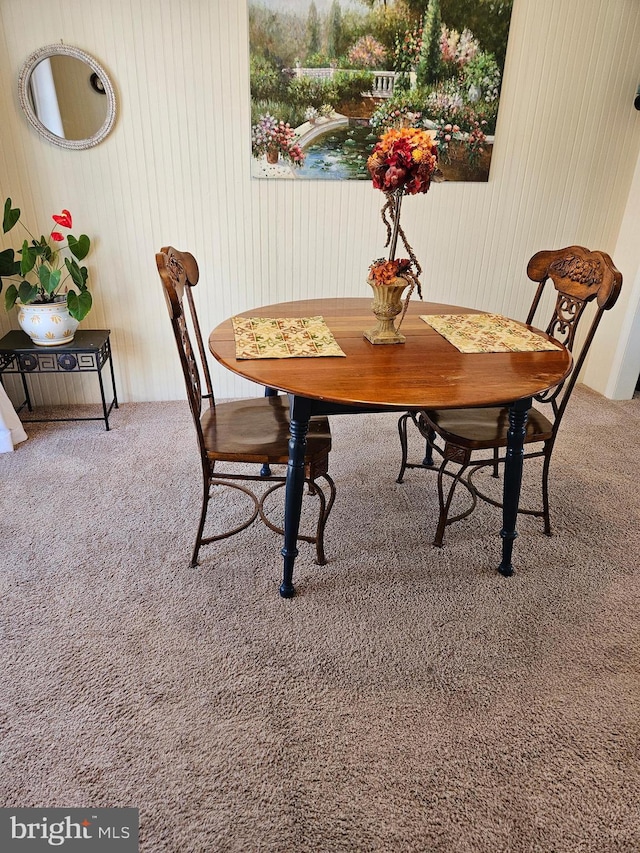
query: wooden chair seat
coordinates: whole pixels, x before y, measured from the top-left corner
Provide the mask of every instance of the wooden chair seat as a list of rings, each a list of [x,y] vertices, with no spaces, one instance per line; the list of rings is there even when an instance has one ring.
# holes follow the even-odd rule
[[[509,425],[509,408],[492,408],[437,410],[424,410],[423,422],[429,422],[445,442],[451,442],[457,446],[475,450],[505,447],[507,442],[507,433]],[[533,407],[529,410],[525,436],[525,443],[545,441],[553,435],[553,425],[545,415]]]
[[[200,419],[207,457],[212,460],[249,462],[258,464],[283,465],[288,464],[289,420],[289,402],[287,396],[278,395],[216,403],[215,409],[207,408]],[[305,465],[310,472],[324,473],[331,445],[331,435],[328,419],[324,417],[315,417],[310,420],[305,459]]]

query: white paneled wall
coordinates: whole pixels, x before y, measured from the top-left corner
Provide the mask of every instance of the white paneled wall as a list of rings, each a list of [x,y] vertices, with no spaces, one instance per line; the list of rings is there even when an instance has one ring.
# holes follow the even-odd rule
[[[166,243],[193,251],[200,263],[199,307],[205,330],[236,312],[285,299],[333,295],[369,295],[364,282],[369,262],[383,253],[385,230],[378,216],[383,197],[366,182],[252,181],[249,176],[250,138],[247,11],[243,0],[0,0],[0,196],[10,195],[37,229],[48,229],[50,214],[65,207],[72,211],[77,226],[96,240],[89,264],[96,306],[84,325],[111,328],[121,399],[131,401],[179,398],[185,395],[153,256]],[[434,185],[428,195],[408,198],[403,205],[403,226],[424,268],[425,298],[524,316],[531,296],[524,272],[528,258],[539,249],[578,243],[614,253],[640,148],[640,123],[631,103],[640,77],[640,4],[635,0],[515,0],[497,135],[489,183]],[[113,76],[120,108],[115,130],[99,147],[79,152],[60,150],[37,137],[20,113],[15,85],[21,64],[33,49],[60,40],[90,52]],[[40,393],[53,402],[96,399],[92,383],[61,377],[44,383]],[[215,377],[220,397],[259,391],[216,366]],[[1,310],[0,333],[17,325]]]

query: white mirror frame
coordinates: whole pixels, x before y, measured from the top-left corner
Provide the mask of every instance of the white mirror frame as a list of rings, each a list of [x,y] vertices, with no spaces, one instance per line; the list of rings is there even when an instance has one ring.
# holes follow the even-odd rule
[[[100,143],[112,129],[116,116],[116,101],[113,86],[104,68],[92,57],[81,49],[61,44],[53,44],[39,49],[30,55],[21,68],[18,81],[18,92],[20,104],[29,122],[39,134],[52,143],[63,148],[77,150],[90,148]],[[74,140],[63,138],[51,132],[39,119],[34,111],[29,93],[29,85],[31,74],[40,61],[54,55],[66,55],[83,61],[102,81],[107,99],[107,115],[103,124],[96,133],[86,139]]]

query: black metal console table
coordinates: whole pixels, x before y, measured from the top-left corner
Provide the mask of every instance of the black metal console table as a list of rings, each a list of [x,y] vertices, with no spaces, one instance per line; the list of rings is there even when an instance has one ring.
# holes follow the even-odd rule
[[[56,346],[43,346],[34,344],[23,330],[13,330],[0,339],[0,383],[4,374],[17,374],[21,376],[25,397],[24,402],[16,408],[18,413],[26,406],[29,412],[33,411],[30,395],[26,379],[27,375],[53,373],[78,373],[93,372],[98,374],[103,413],[102,417],[48,418],[31,418],[23,420],[23,423],[38,422],[86,420],[104,420],[106,429],[109,430],[109,415],[114,407],[118,408],[117,396],[110,342],[110,330],[77,330],[72,343]],[[109,362],[113,396],[111,402],[107,404],[101,369]]]

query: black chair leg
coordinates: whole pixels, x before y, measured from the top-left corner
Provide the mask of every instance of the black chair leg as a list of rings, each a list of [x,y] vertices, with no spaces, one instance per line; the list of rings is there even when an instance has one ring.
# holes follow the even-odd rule
[[[406,413],[398,419],[398,428],[402,455],[400,471],[396,480],[397,483],[402,483],[407,465],[408,448],[407,427],[407,422],[410,416],[409,413]]]
[[[550,464],[550,452],[545,454],[542,477],[543,518],[544,522],[544,531],[547,536],[551,536],[552,534],[550,520],[548,485],[548,476]]]
[[[434,463],[433,456],[433,442],[435,441],[436,435],[435,431],[430,429],[428,433],[428,437],[426,441],[425,454],[422,465],[429,467],[432,467]]]
[[[324,550],[324,530],[336,496],[336,490],[334,482],[327,474],[321,475],[327,483],[329,487],[329,498],[327,499],[322,488],[319,485],[317,481],[310,481],[310,494],[318,496],[320,507],[315,539],[316,549],[316,563],[321,566],[326,565],[327,562]]]
[[[420,429],[415,415],[411,412],[407,412],[399,418],[398,426],[402,455],[400,471],[396,480],[397,483],[402,483],[407,467],[418,467],[417,464],[408,464],[408,434],[407,423],[410,418],[419,430]],[[421,464],[424,467],[433,467],[433,443],[436,437],[436,432],[430,429],[426,440],[425,451],[425,455]]]
[[[436,533],[434,538],[433,545],[437,547],[443,547],[444,532],[448,522],[449,513],[455,490],[457,485],[468,466],[468,463],[462,464],[453,479],[445,502],[443,481],[446,467],[448,460],[444,459],[440,467],[438,473],[438,493],[440,510]],[[457,516],[452,521],[461,517]]]
[[[206,476],[204,482],[202,506],[200,520],[193,552],[190,564],[191,569],[197,567],[199,553],[202,543],[202,537],[208,508],[208,504],[210,497],[210,491],[211,485],[209,480]]]

